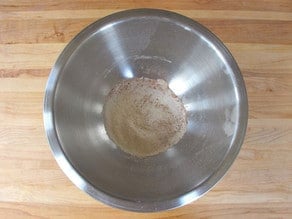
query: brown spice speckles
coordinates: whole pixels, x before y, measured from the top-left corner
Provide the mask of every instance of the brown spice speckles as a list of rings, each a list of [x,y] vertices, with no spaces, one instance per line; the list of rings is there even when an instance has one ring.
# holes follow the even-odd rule
[[[124,151],[133,155],[143,157],[157,154],[165,150],[179,141],[185,133],[187,121],[186,118],[186,111],[180,99],[169,89],[168,85],[165,81],[160,79],[156,80],[147,78],[136,78],[122,81],[113,88],[107,96],[103,111],[106,131],[111,139]]]

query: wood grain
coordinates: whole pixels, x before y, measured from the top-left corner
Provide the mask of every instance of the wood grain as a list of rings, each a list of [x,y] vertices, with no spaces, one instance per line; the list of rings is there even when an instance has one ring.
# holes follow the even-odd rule
[[[1,1],[0,8],[1,10],[6,11],[45,10],[54,10],[63,9],[72,10],[79,9],[83,10],[94,9],[118,9],[141,8],[154,8],[177,9],[200,9],[223,10],[235,10],[264,11],[280,11],[291,12],[292,7],[290,0],[280,0],[276,1],[272,0],[255,1],[251,0],[241,0],[237,1],[227,0],[189,0],[173,1],[163,0],[159,1],[153,0],[149,0],[141,2],[136,0],[126,0],[128,1],[112,0],[111,1],[105,0],[96,1],[90,0],[65,0],[61,1],[57,0],[50,0],[46,1],[32,0],[29,1],[25,0],[7,0]]]
[[[74,19],[98,19],[108,15],[115,12],[122,11],[121,9],[97,9],[77,10],[79,9],[65,10],[60,9],[58,10],[54,10],[20,11],[4,11],[0,14],[0,18],[4,20],[20,20],[39,19],[37,20],[46,19],[72,19],[72,11],[74,14]],[[218,10],[193,10],[189,9],[181,10],[174,10],[174,9],[170,11],[173,11],[195,19],[203,18],[214,19],[228,19],[251,20],[261,20],[284,21],[291,21],[292,17],[291,13],[287,12],[275,11],[269,11],[268,13],[265,11],[252,11]]]
[[[129,0],[125,1],[50,0],[46,1],[34,0],[0,0],[0,179],[0,218],[152,218],[292,218],[292,212],[292,4],[291,0],[264,0],[260,1],[246,0],[233,1],[229,0],[205,0],[159,1],[150,0],[144,1]],[[246,138],[238,157],[225,177],[206,195],[192,204],[169,211],[150,214],[133,213],[112,208],[92,199],[73,185],[56,164],[46,139],[42,120],[43,97],[46,83],[50,70],[61,51],[76,34],[92,22],[111,13],[126,9],[139,7],[160,8],[171,10],[185,15],[202,23],[217,35],[231,51],[238,63],[245,80],[249,99],[249,120]]]
[[[190,14],[190,17],[203,24],[220,37],[224,42],[233,43],[254,43],[277,44],[283,44],[292,45],[292,35],[290,31],[292,28],[292,21],[264,20],[218,19],[198,18],[194,15]],[[1,22],[0,43],[5,44],[30,43],[62,43],[71,40],[79,31],[100,17],[95,18],[73,19],[42,19],[8,20],[4,20]]]

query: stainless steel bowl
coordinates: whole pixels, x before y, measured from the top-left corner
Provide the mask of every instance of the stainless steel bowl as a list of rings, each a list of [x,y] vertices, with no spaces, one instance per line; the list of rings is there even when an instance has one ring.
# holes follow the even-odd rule
[[[184,205],[197,199],[204,194],[222,178],[238,154],[244,138],[247,124],[248,113],[247,98],[245,87],[240,71],[233,57],[220,40],[204,27],[193,20],[172,12],[152,9],[140,9],[120,12],[101,19],[87,27],[70,42],[59,57],[49,77],[46,89],[44,108],[44,124],[53,153],[61,168],[74,184],[93,197],[111,206],[134,211],[149,212],[169,209]],[[123,79],[133,77],[162,78],[168,82],[171,89],[182,99],[187,111],[188,121],[187,132],[177,145],[158,155],[142,159],[134,157],[121,151],[108,137],[104,128],[102,113],[103,103],[106,95],[116,83]]]

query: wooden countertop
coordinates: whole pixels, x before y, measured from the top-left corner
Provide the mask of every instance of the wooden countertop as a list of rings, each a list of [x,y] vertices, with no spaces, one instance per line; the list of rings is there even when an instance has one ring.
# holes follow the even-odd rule
[[[33,0],[2,0],[0,4],[0,218],[54,218],[58,217],[85,218],[190,218],[202,217],[225,218],[241,217],[246,218],[292,218],[292,0],[243,1],[193,0],[172,1],[156,0],[139,1],[131,0],[124,1],[112,0],[89,1],[77,0],[49,1]],[[159,213],[146,214],[127,212],[109,207],[93,199],[74,186],[59,168],[51,152],[45,136],[42,118],[43,98],[46,80],[53,64],[62,49],[80,30],[97,19],[116,11],[141,7],[161,8],[175,11],[199,21],[217,35],[233,53],[242,71],[246,83],[249,99],[249,122],[246,138],[239,156],[225,177],[206,195],[197,201],[184,207]]]

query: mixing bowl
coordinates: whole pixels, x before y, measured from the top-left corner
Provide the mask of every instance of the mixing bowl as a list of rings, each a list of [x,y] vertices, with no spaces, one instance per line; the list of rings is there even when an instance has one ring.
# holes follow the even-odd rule
[[[233,57],[220,40],[204,27],[191,19],[169,11],[150,9],[138,9],[116,13],[97,21],[86,28],[73,39],[66,47],[57,60],[51,72],[47,83],[44,106],[44,123],[48,139],[54,155],[60,167],[75,185],[96,199],[112,206],[128,210],[143,212],[159,211],[174,208],[192,202],[204,194],[221,179],[237,156],[244,139],[247,122],[247,97],[243,80],[239,69]],[[134,77],[144,77],[165,80],[176,95],[181,98],[186,109],[188,123],[186,133],[178,143],[166,151],[154,156],[139,158],[128,154],[119,149],[107,136],[104,126],[102,112],[105,98],[113,86],[121,80]]]

